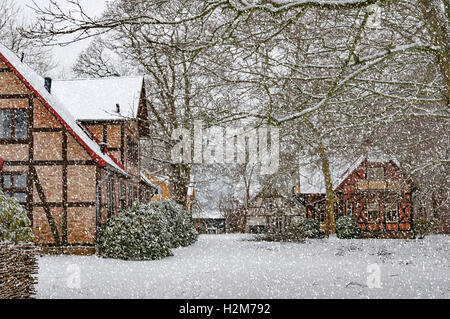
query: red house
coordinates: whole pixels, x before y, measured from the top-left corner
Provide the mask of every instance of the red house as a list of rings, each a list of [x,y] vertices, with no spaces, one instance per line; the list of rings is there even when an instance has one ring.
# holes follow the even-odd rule
[[[25,207],[33,226],[35,243],[44,246],[93,246],[98,243],[101,229],[108,219],[130,206],[136,201],[149,202],[156,188],[142,175],[140,140],[149,136],[145,90],[143,77],[109,78],[92,80],[56,81],[41,77],[6,47],[0,44],[0,161],[3,166],[0,170],[0,187],[6,196],[14,197]]]
[[[347,160],[337,159],[331,162],[332,179],[336,201],[335,206],[335,220],[342,216],[353,214],[356,218],[357,224],[361,231],[361,237],[376,237],[413,238],[413,204],[412,199],[414,191],[417,189],[416,185],[401,168],[399,163],[394,159],[372,152],[367,152],[352,163]],[[300,187],[296,189],[296,198],[304,205],[306,217],[319,219],[323,228],[325,221],[326,194],[324,180],[320,164],[312,163],[301,164],[300,173]]]

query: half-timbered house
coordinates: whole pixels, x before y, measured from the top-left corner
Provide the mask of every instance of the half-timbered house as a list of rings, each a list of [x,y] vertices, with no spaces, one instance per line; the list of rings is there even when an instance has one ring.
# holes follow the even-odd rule
[[[255,233],[261,233],[271,229],[279,230],[280,231],[287,228],[301,216],[302,211],[301,209],[292,198],[281,195],[279,191],[274,187],[270,186],[266,186],[250,198],[247,211],[245,224],[246,226],[246,232]]]
[[[104,222],[120,210],[129,207],[135,200],[150,201],[154,187],[141,173],[140,160],[140,139],[148,136],[147,115],[143,77],[69,81],[53,81],[38,75],[9,50],[0,43],[0,157],[3,161],[0,186],[7,195],[14,197],[25,206],[32,221],[36,243],[42,245],[94,245]]]
[[[417,187],[414,183],[401,168],[399,163],[394,159],[388,157],[379,152],[369,150],[354,161],[340,158],[332,160],[330,165],[335,199],[335,220],[342,216],[353,214],[356,218],[356,224],[360,228],[362,237],[394,237],[409,238],[413,237],[413,194]],[[320,163],[303,163],[300,168],[300,183],[295,189],[296,197],[305,208],[305,216],[309,218],[317,218],[321,223],[321,227],[325,226],[326,215],[325,211],[326,207],[325,185]]]

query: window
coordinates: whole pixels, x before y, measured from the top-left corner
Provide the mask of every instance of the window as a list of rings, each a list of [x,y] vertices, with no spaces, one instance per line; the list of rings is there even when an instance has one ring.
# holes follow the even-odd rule
[[[107,210],[108,218],[112,217],[114,215],[115,207],[115,193],[114,180],[113,178],[109,178],[107,183],[108,199]]]
[[[382,167],[368,167],[367,170],[367,180],[372,181],[383,181],[384,179],[384,168]]]
[[[273,224],[275,229],[280,231],[282,228],[282,217],[275,217],[274,220]]]
[[[129,137],[127,137],[127,158],[129,162],[135,165],[137,165],[138,164],[139,152],[138,144]]]
[[[123,211],[126,207],[126,185],[122,181],[121,185],[120,202],[121,208]]]
[[[17,199],[20,203],[25,204],[27,201],[27,173],[3,173],[1,177],[1,186],[4,192],[7,197],[11,197]]]
[[[346,206],[346,215],[348,216],[352,216],[354,211],[354,207],[353,203],[348,203],[347,201]]]
[[[315,208],[316,216],[321,223],[322,221],[322,223],[326,221],[326,217],[324,204],[322,201],[321,203],[317,203],[315,204]]]
[[[129,185],[128,188],[128,205],[130,208],[133,204],[133,189],[131,185]]]
[[[334,208],[335,220],[342,216],[343,216],[343,209],[340,203],[338,202],[337,202],[334,204]]]
[[[387,203],[385,206],[385,212],[386,222],[389,223],[397,223],[398,221],[398,207],[397,203]]]
[[[367,217],[367,222],[371,223],[375,223],[378,222],[379,216],[379,204],[377,203],[368,203],[367,206],[367,212],[366,219]]]
[[[26,139],[28,135],[27,132],[27,119],[28,117],[26,109],[0,109],[0,138],[7,139],[11,138]]]

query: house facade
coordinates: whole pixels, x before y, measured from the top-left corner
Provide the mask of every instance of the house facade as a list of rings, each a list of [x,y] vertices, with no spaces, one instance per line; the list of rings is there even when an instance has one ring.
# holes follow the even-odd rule
[[[397,161],[378,154],[367,153],[351,163],[345,160],[336,160],[331,166],[335,200],[335,220],[342,216],[351,215],[355,216],[357,225],[361,229],[361,237],[376,237],[413,238],[413,194],[417,187],[402,169]],[[300,183],[296,190],[295,196],[305,209],[305,217],[318,219],[323,227],[325,226],[326,212],[326,196],[322,173],[319,165],[309,164],[302,166],[300,170]]]
[[[243,217],[246,218],[246,232],[253,233],[262,233],[270,229],[277,230],[285,229],[288,227],[302,216],[303,212],[302,208],[291,198],[287,198],[279,193],[276,188],[268,186],[263,188],[249,200],[247,215]]]
[[[146,124],[147,116],[143,77],[71,81],[55,81],[39,76],[4,46],[0,44],[0,157],[3,162],[0,185],[4,193],[15,198],[25,206],[32,224],[37,244],[53,246],[70,245],[94,245],[98,239],[100,229],[109,217],[130,206],[135,200],[150,201],[155,189],[141,173],[139,140],[149,135]]]

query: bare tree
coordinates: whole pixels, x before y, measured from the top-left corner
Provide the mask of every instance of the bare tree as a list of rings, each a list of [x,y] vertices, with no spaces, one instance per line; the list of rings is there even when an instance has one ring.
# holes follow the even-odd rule
[[[20,17],[20,7],[16,5],[16,3],[10,0],[0,0],[0,42],[19,56],[21,56],[24,62],[28,64],[34,69],[42,74],[48,72],[56,67],[50,49],[43,49],[35,40],[24,37],[22,33],[22,29],[26,28],[27,24]]]
[[[435,167],[448,167],[448,154],[442,151],[442,141],[448,138],[448,130],[441,130],[448,125],[449,79],[449,0],[348,1],[320,0],[264,1],[179,1],[169,2],[139,1],[116,1],[100,19],[93,19],[85,15],[80,5],[80,14],[67,13],[54,3],[48,8],[37,8],[42,18],[31,33],[51,43],[60,35],[71,34],[79,38],[88,37],[114,30],[112,41],[123,43],[116,50],[121,56],[138,62],[140,68],[151,76],[152,90],[149,99],[155,135],[154,154],[164,154],[171,145],[168,137],[173,129],[187,124],[199,115],[210,123],[225,123],[245,118],[255,119],[258,124],[276,125],[291,133],[292,139],[299,140],[297,148],[285,148],[286,153],[295,153],[302,149],[320,158],[327,191],[328,228],[332,230],[333,187],[330,176],[329,157],[336,152],[347,152],[358,147],[349,147],[349,140],[356,144],[380,127],[388,128],[385,133],[393,133],[400,123],[412,125],[408,132],[420,139],[422,134],[434,134],[441,142],[430,146],[423,163],[414,162],[409,168],[409,173],[424,172]],[[418,122],[437,123],[432,131],[423,130],[413,131]],[[189,175],[189,166],[175,166],[179,181]],[[384,11],[375,24],[371,7],[375,3]],[[406,149],[406,140],[397,139],[396,153]],[[418,146],[408,148],[412,154],[421,153]]]

